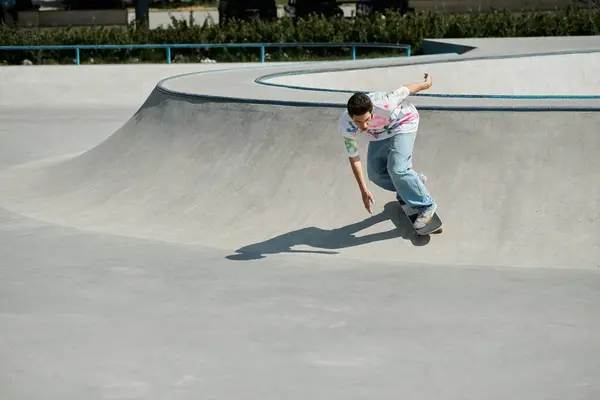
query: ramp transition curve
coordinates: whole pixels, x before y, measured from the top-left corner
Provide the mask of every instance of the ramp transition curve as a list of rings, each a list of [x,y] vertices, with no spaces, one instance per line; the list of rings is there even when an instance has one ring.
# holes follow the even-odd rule
[[[400,215],[393,194],[370,185],[375,198],[373,216],[364,210],[336,124],[344,102],[326,105],[261,103],[239,99],[175,93],[162,81],[134,116],[104,142],[86,152],[64,159],[19,166],[5,171],[0,178],[3,205],[22,214],[66,225],[112,233],[230,249],[238,259],[269,257],[282,253],[301,252],[366,259],[436,264],[538,266],[597,268],[600,251],[600,231],[598,201],[600,197],[599,114],[594,112],[422,111],[420,129],[413,160],[415,168],[428,176],[428,186],[439,205],[439,213],[444,222],[444,233],[418,239]],[[209,73],[173,79],[209,80]],[[365,141],[361,142],[361,154],[366,155]],[[247,72],[256,79],[258,69]]]

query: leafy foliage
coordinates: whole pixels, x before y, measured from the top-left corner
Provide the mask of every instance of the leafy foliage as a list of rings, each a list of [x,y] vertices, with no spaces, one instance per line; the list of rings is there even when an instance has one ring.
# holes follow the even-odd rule
[[[285,17],[272,22],[259,20],[232,22],[220,26],[211,21],[195,24],[192,13],[189,20],[173,20],[172,26],[149,29],[132,24],[127,27],[82,27],[36,30],[22,30],[0,27],[0,44],[9,46],[48,45],[156,44],[202,43],[354,42],[367,43],[410,44],[416,54],[424,38],[464,38],[593,35],[600,35],[600,9],[570,6],[550,12],[525,11],[517,13],[498,10],[485,13],[450,14],[430,12],[421,12],[403,16],[391,13],[373,15],[367,18],[351,18],[314,16],[303,21]],[[229,48],[225,49],[177,49],[172,52],[173,62],[198,62],[205,58],[215,59],[220,62],[237,61],[259,61],[260,50],[255,48]],[[160,49],[104,50],[81,50],[81,62],[165,62],[165,51]],[[325,57],[332,59],[340,57],[349,58],[349,48],[294,48],[268,49],[269,60],[313,60]],[[74,63],[74,54],[72,50],[0,51],[0,64],[16,64],[27,58],[35,63],[48,62]],[[392,54],[388,50],[376,49],[377,56]],[[362,50],[360,56],[366,56]]]

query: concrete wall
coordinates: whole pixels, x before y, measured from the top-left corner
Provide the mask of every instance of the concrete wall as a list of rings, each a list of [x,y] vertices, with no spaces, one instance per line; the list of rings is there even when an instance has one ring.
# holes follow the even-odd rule
[[[26,11],[18,13],[18,21],[17,23],[19,27],[55,27],[103,25],[128,25],[128,9],[111,9],[109,10],[59,10],[37,11]]]

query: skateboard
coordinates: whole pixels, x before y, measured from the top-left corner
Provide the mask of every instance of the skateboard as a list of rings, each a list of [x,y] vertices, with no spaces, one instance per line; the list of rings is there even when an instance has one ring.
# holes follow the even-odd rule
[[[396,197],[400,204],[403,212],[409,220],[411,224],[415,230],[418,235],[426,235],[434,233],[441,233],[443,224],[439,216],[436,212],[428,224],[424,227],[420,229],[414,228],[414,223],[417,217],[417,213],[411,208],[398,196]]]

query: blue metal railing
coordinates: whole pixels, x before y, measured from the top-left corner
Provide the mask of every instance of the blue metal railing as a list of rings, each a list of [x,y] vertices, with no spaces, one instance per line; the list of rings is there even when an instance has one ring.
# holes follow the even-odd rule
[[[15,51],[65,50],[75,50],[76,64],[80,66],[80,51],[87,49],[101,50],[104,49],[115,49],[119,50],[130,49],[164,49],[166,52],[166,62],[171,65],[171,49],[222,48],[260,48],[260,62],[265,63],[265,49],[275,47],[351,47],[351,54],[352,60],[356,60],[356,48],[374,48],[405,49],[409,58],[411,50],[411,45],[372,43],[221,43],[219,44],[142,44],[120,45],[52,45],[30,46],[0,46],[0,50]]]

